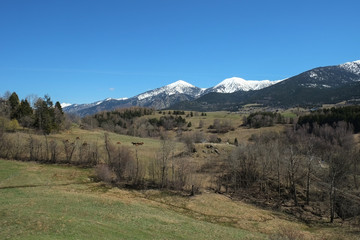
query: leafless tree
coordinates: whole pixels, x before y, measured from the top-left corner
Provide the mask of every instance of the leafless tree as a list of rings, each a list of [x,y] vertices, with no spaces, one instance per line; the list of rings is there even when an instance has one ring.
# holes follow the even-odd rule
[[[68,163],[71,163],[73,155],[75,151],[76,147],[76,141],[72,142],[71,142],[68,140],[62,140],[66,159],[67,164]]]

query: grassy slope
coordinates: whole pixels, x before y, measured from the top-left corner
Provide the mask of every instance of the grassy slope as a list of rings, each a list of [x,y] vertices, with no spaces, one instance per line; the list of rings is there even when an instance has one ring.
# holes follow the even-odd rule
[[[88,176],[91,170],[78,169],[71,167],[64,167],[0,160],[0,239],[217,239],[221,238],[228,239],[238,239],[248,236],[252,238],[260,235],[249,235],[249,232],[236,228],[198,220],[163,207],[141,197],[137,197],[131,192],[114,189],[107,191],[107,189],[89,181]]]
[[[133,191],[110,188],[90,181],[89,177],[92,173],[92,169],[81,169],[73,167],[0,160],[0,239],[245,239],[264,239],[269,234],[273,234],[280,228],[284,228],[288,231],[294,231],[308,239],[347,239],[355,237],[349,234],[347,229],[319,227],[309,227],[290,218],[280,213],[259,209],[253,206],[240,202],[236,202],[222,195],[207,193],[190,198],[152,190],[144,191]]]

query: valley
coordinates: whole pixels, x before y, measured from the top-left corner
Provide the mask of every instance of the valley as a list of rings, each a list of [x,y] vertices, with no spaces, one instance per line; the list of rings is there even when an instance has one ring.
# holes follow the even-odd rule
[[[37,134],[30,129],[18,129],[14,132],[3,132],[0,150],[1,156],[11,160],[0,160],[0,179],[2,227],[1,239],[40,239],[55,238],[60,239],[77,238],[96,239],[100,236],[112,239],[172,239],[345,239],[357,237],[356,216],[346,216],[337,209],[333,223],[329,223],[329,207],[326,195],[325,178],[320,180],[324,171],[316,162],[313,166],[310,204],[306,204],[306,177],[305,158],[301,149],[296,149],[296,158],[301,158],[301,171],[293,171],[296,176],[293,180],[286,175],[292,169],[287,167],[288,149],[294,149],[295,145],[281,145],[281,137],[291,128],[290,119],[309,113],[305,110],[294,109],[274,115],[273,119],[258,118],[260,112],[254,111],[254,115],[226,112],[150,111],[134,108],[105,114],[108,118],[107,125],[89,125],[91,118],[83,119],[80,125],[74,123],[69,129],[47,135]],[[166,129],[167,124],[153,132],[151,137],[141,130],[146,121],[152,122],[165,116],[183,117],[186,123]],[[118,113],[122,116],[137,115],[139,111],[149,114],[128,119],[126,129],[109,128],[111,116]],[[339,191],[356,201],[358,191],[343,188]],[[294,181],[297,188],[297,203],[292,198],[291,187],[287,181]],[[283,154],[284,165],[276,171],[275,164],[279,153]],[[277,192],[276,173],[279,169],[281,176],[281,197]],[[253,119],[262,119],[260,127],[252,127],[244,124]],[[68,146],[73,146],[72,158],[68,158]],[[3,148],[4,141],[11,143],[9,151]],[[31,147],[38,149],[36,153],[31,153]],[[248,178],[253,170],[256,177]],[[355,188],[350,180],[347,187]],[[116,167],[125,160],[123,168]],[[256,158],[254,168],[249,165]],[[234,181],[234,172],[240,181]],[[299,141],[291,137],[288,141]],[[314,152],[314,157],[322,154]]]

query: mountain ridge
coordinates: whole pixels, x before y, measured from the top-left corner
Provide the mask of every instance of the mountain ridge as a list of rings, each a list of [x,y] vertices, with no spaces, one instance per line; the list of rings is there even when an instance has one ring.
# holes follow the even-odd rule
[[[276,84],[256,91],[242,92],[241,91],[228,94],[214,93],[202,96],[192,102],[185,102],[176,104],[170,107],[173,109],[207,111],[211,111],[226,110],[235,111],[247,104],[254,103],[261,104],[265,106],[283,107],[284,108],[298,106],[318,106],[327,103],[335,103],[343,101],[354,100],[360,99],[360,71],[357,70],[360,68],[360,61],[355,61],[338,65],[314,68],[284,80]]]
[[[323,103],[330,103],[357,98],[360,98],[357,89],[360,84],[360,59],[352,62],[348,62],[338,65],[314,68],[289,78],[277,81],[261,80],[263,81],[247,80],[236,77],[227,78],[213,87],[205,89],[197,87],[185,81],[180,80],[162,87],[147,91],[130,98],[124,99],[107,99],[88,104],[75,104],[65,107],[64,112],[73,113],[84,116],[101,111],[134,106],[151,107],[157,109],[162,109],[169,108],[187,110],[235,110],[244,104],[255,103],[266,105],[287,107],[297,105],[317,105]]]
[[[107,99],[87,104],[74,104],[64,107],[64,111],[70,113],[74,113],[78,115],[83,116],[96,113],[97,112],[105,110],[112,110],[116,108],[119,108],[135,106],[152,107],[158,109],[166,108],[178,102],[194,100],[199,97],[210,92],[214,92],[221,89],[221,92],[226,92],[231,93],[237,91],[248,91],[261,88],[277,83],[277,81],[272,82],[268,80],[258,81],[250,81],[239,78],[233,77],[224,80],[214,87],[205,89],[197,87],[183,80],[179,80],[170,84],[142,93],[130,98],[119,99],[107,98]]]

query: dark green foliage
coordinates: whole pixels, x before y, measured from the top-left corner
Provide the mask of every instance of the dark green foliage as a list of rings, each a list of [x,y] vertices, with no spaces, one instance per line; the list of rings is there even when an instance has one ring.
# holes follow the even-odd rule
[[[105,122],[109,120],[115,124],[120,125],[118,126],[123,126],[124,122],[130,120],[147,115],[151,115],[154,113],[154,109],[137,107],[133,107],[131,108],[123,109],[119,109],[112,111],[106,111],[96,114],[92,117],[99,121],[99,126],[101,126],[103,122]]]
[[[54,131],[58,131],[61,130],[63,122],[64,122],[64,114],[61,107],[60,103],[58,101],[53,107],[53,103],[51,99],[48,95],[45,95],[44,99],[40,98],[39,98],[35,104],[34,125],[35,128],[41,131],[45,134],[49,134]]]
[[[326,109],[321,109],[311,113],[311,114],[299,117],[298,123],[300,126],[308,124],[311,130],[313,129],[315,124],[322,126],[326,124],[332,126],[336,126],[336,124],[342,121],[352,125],[355,133],[360,132],[360,106],[349,106],[347,107],[336,108]]]
[[[53,130],[54,126],[53,127],[54,112],[52,108],[52,103],[49,98],[45,100],[44,100],[40,98],[35,104],[35,121],[34,126],[45,134],[48,134]]]
[[[178,110],[174,110],[173,113],[175,115],[185,115],[185,112],[183,111]]]
[[[152,115],[154,114],[155,110],[150,108],[136,107],[124,109],[119,109],[112,111],[106,111],[96,114],[92,116],[87,116],[83,118],[83,123],[84,127],[92,128],[96,127],[100,127],[107,130],[124,134],[134,135],[139,136],[155,136],[159,135],[161,126],[167,130],[171,130],[175,128],[180,128],[185,126],[186,122],[185,118],[176,114],[186,114],[182,111],[174,112],[174,114],[164,115],[159,118],[140,118],[140,117]]]
[[[21,117],[30,116],[33,114],[33,110],[30,105],[28,101],[26,100],[21,100],[21,102],[18,110],[18,114],[20,117],[21,119]]]
[[[10,107],[10,118],[13,119],[18,119],[18,109],[20,105],[20,103],[18,95],[14,92],[10,95],[10,96],[8,100]]]
[[[17,118],[21,125],[25,127],[30,127],[33,125],[34,121],[34,115],[33,110],[27,100],[21,100],[21,102],[17,112]]]
[[[65,114],[64,113],[62,109],[61,104],[57,101],[55,105],[55,108],[58,109],[61,114]]]
[[[277,113],[269,112],[256,112],[258,113],[253,113],[249,115],[246,119],[245,125],[250,127],[253,128],[267,127],[272,126],[276,123],[281,123],[285,122],[284,118],[281,114]]]
[[[50,97],[46,94],[44,98],[39,98],[34,105],[34,110],[30,105],[27,99],[20,101],[17,94],[13,92],[8,99],[1,101],[1,111],[2,115],[11,119],[15,119],[24,127],[34,128],[40,130],[45,134],[49,134],[53,131],[57,131],[61,130],[64,120],[65,120],[64,113],[59,102],[56,102],[55,106],[53,106],[53,103]]]

